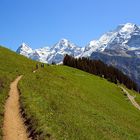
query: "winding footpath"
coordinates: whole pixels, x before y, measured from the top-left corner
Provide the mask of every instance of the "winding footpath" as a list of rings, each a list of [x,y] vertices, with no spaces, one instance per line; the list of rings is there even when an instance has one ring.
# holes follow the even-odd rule
[[[140,110],[140,105],[135,101],[135,97],[129,94],[129,92],[124,88],[120,86],[120,87],[125,94],[126,92],[126,94],[128,98],[131,102],[133,105],[134,106],[138,109]]]
[[[3,140],[28,140],[28,135],[26,131],[26,130],[22,117],[20,113],[20,109],[19,96],[19,92],[17,86],[19,81],[22,77],[23,76],[19,76],[15,79],[16,80],[12,82],[10,86],[9,96],[6,102],[5,107],[4,120],[3,131],[4,137],[3,135]]]

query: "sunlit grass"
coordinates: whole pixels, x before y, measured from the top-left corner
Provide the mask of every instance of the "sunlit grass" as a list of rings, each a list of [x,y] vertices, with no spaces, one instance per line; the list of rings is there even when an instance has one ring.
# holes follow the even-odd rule
[[[35,62],[13,52],[8,49],[1,47],[0,48],[0,139],[2,139],[2,128],[3,122],[4,108],[5,102],[7,98],[10,86],[10,82],[12,82],[17,76],[18,75],[22,74],[31,73],[33,68],[35,67]]]
[[[46,68],[38,71],[34,74],[25,75],[19,85],[21,92],[21,101],[26,113],[30,119],[32,118],[34,128],[39,132],[43,132],[42,135],[42,139],[54,138],[58,140],[66,139],[71,140],[101,140],[105,139],[107,140],[112,139],[133,140],[140,139],[140,111],[133,107],[131,103],[126,98],[120,89],[116,85],[105,80],[101,78],[87,73],[82,71],[64,66],[49,66]]]

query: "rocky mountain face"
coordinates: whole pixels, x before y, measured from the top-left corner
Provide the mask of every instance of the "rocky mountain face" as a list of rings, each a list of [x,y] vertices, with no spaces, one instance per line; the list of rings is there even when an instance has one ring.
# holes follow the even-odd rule
[[[93,59],[100,60],[109,65],[111,65],[117,68],[123,72],[123,73],[127,75],[139,85],[140,88],[140,58],[134,57],[128,57],[111,55],[99,52],[96,52],[92,53],[92,54],[90,58]]]
[[[17,53],[19,53],[29,58],[40,61],[40,62],[49,63],[49,64],[53,62],[59,64],[63,62],[63,57],[64,59],[65,54],[68,54],[78,58],[79,57],[88,57],[91,59],[99,59],[103,61],[105,63],[109,65],[112,65],[123,71],[124,73],[128,75],[140,85],[140,33],[140,27],[135,24],[129,23],[121,25],[120,25],[114,30],[104,34],[99,40],[92,40],[89,44],[82,48],[72,43],[66,39],[63,39],[51,47],[46,47],[34,50],[24,43],[18,48]]]
[[[129,76],[132,79],[140,86],[140,27],[134,24],[128,23],[124,25],[120,25],[117,29],[113,31],[103,35],[99,40],[95,41],[91,41],[86,47],[82,56],[86,57],[90,57],[90,59],[96,59],[101,60],[105,63],[109,65],[113,65],[115,67],[119,69]],[[88,54],[86,50],[88,50],[89,53]],[[90,56],[89,54],[90,52]]]
[[[120,56],[131,57],[140,57],[140,27],[134,24],[129,23],[122,25],[118,26],[115,30],[107,33],[102,36],[101,37],[99,40],[94,40],[89,43],[85,48],[84,53],[81,55],[84,57],[90,57],[93,52],[103,52],[110,55]]]

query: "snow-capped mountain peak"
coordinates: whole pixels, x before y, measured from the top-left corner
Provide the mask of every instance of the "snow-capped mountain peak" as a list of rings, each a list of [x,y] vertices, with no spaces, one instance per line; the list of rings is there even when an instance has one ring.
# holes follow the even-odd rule
[[[52,63],[53,62],[58,63],[62,63],[63,61],[64,56],[67,54],[71,55],[75,57],[79,57],[83,51],[84,50],[80,47],[79,47],[73,43],[66,39],[61,39],[60,41],[53,46],[52,46],[50,50],[51,50],[49,60],[48,58],[48,63]]]
[[[23,43],[22,43],[20,47],[21,48],[27,50],[32,50],[27,44]]]
[[[63,59],[66,54],[72,55],[72,56],[76,57],[80,57],[83,51],[83,48],[79,47],[73,43],[66,39],[61,39],[60,41],[51,47],[46,47],[33,50],[27,45],[24,43],[18,48],[17,52],[21,54],[26,56],[27,57],[32,59],[35,60],[46,63],[50,63],[54,62],[58,64],[63,62]]]
[[[78,46],[74,44],[73,43],[66,39],[61,39],[60,41],[53,46],[52,47],[51,49],[55,49],[57,51],[59,49],[69,49],[67,48],[71,49],[69,48],[74,48]]]
[[[108,50],[120,52],[121,53],[118,53],[122,55],[122,51],[124,56],[124,51],[140,50],[140,27],[135,24],[131,23],[127,23],[125,24],[119,25],[116,29],[110,32],[108,32],[101,36],[102,37],[98,40],[94,40],[89,43],[85,48],[84,52],[82,56],[84,57],[88,57],[94,52],[99,52],[108,51]]]
[[[63,39],[60,40],[59,43],[60,46],[69,46],[67,45],[71,42],[68,40],[63,38]]]
[[[131,23],[127,23],[119,26],[122,26],[119,32],[124,33],[126,32],[131,33],[139,29],[139,27],[135,24]]]
[[[23,43],[22,43],[20,47],[18,48],[16,52],[23,55],[27,57],[29,57],[29,54],[33,52],[32,48],[30,48],[27,44]]]
[[[54,45],[51,47],[46,47],[33,50],[27,45],[24,43],[18,48],[17,52],[28,57],[42,62],[49,63],[55,62],[58,63],[62,63],[65,53],[71,55],[75,57],[90,57],[93,52],[101,52],[108,53],[111,55],[115,55],[132,56],[136,56],[140,57],[140,27],[135,24],[131,23],[125,23],[127,24],[122,24],[118,26],[115,30],[108,32],[102,35],[99,39],[100,40],[94,40],[90,41],[88,45],[87,44],[85,48],[82,48],[76,45],[67,39],[64,38],[59,41]]]

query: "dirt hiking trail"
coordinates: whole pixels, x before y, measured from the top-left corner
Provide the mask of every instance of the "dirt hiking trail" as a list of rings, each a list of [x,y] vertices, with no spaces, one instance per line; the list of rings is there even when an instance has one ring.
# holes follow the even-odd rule
[[[28,137],[24,123],[20,113],[20,109],[19,96],[19,92],[17,87],[19,80],[23,77],[21,76],[20,76],[16,78],[15,81],[12,82],[10,86],[9,96],[6,102],[5,107],[4,119],[3,132],[3,140],[29,140]]]
[[[129,92],[124,88],[120,86],[120,88],[123,90],[124,94],[125,92],[128,98],[135,107],[140,110],[140,105],[135,101],[135,97],[129,94]]]

